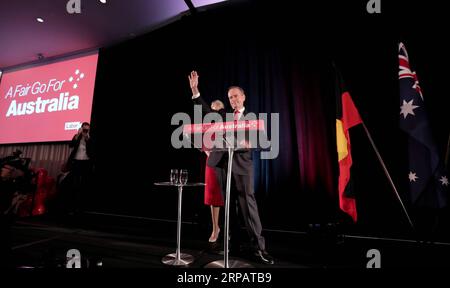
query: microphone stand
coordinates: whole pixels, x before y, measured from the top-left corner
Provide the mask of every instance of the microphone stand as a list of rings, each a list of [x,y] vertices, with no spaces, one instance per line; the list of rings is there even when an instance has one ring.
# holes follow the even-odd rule
[[[228,156],[228,164],[227,171],[226,188],[225,211],[225,222],[224,226],[225,230],[224,239],[224,259],[211,262],[204,267],[206,268],[252,268],[253,266],[246,262],[238,260],[229,260],[229,221],[230,199],[231,182],[232,172],[232,166],[234,153],[237,148],[234,148],[228,141],[224,134],[223,140],[226,144]]]

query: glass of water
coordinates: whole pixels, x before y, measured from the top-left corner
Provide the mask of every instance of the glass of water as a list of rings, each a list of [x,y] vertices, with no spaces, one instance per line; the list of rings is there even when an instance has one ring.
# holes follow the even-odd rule
[[[188,171],[185,169],[181,169],[180,172],[180,183],[183,185],[187,183],[188,179]]]
[[[179,173],[178,169],[171,169],[170,172],[170,183],[173,184],[177,184],[179,180]]]

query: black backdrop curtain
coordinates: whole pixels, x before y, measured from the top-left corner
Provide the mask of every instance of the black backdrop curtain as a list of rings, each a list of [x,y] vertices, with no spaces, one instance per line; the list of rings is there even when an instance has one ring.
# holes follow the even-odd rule
[[[167,180],[171,168],[188,168],[193,181],[203,181],[204,156],[196,150],[176,150],[171,147],[170,136],[175,127],[170,125],[171,116],[178,111],[192,114],[193,108],[187,75],[193,68],[200,73],[200,89],[203,97],[209,101],[220,99],[228,105],[226,95],[229,85],[241,85],[247,93],[246,108],[253,112],[280,113],[280,154],[276,160],[255,160],[255,187],[265,225],[274,228],[291,228],[312,221],[326,220],[334,213],[331,196],[334,190],[332,169],[335,157],[333,153],[334,102],[329,73],[330,61],[322,56],[320,43],[307,45],[294,43],[294,39],[277,36],[278,30],[265,30],[271,26],[257,27],[264,22],[254,23],[250,20],[223,26],[222,21],[227,18],[228,11],[204,17],[189,18],[146,36],[112,48],[101,51],[97,82],[93,127],[98,139],[97,147],[107,147],[98,151],[98,167],[102,193],[100,206],[112,211],[159,217],[174,217],[176,191],[154,187],[152,182]],[[203,204],[203,192],[200,188],[184,194],[188,203],[185,215],[195,217],[209,211]],[[247,11],[234,12],[236,17],[245,17]],[[210,220],[207,216],[201,222]]]
[[[246,107],[253,112],[280,113],[280,154],[276,160],[255,160],[255,188],[265,228],[284,229],[299,229],[308,223],[334,221],[339,218],[348,219],[339,212],[336,193],[335,112],[333,61],[341,68],[355,102],[391,168],[395,171],[400,166],[398,133],[397,41],[417,38],[414,32],[403,33],[395,23],[395,14],[377,18],[361,17],[363,12],[346,10],[347,6],[306,6],[302,9],[283,6],[277,9],[250,1],[250,4],[227,7],[183,18],[175,23],[146,35],[100,51],[91,130],[97,141],[97,192],[92,197],[92,207],[98,211],[162,218],[176,218],[176,190],[152,186],[155,181],[168,181],[170,168],[188,168],[191,181],[203,181],[204,155],[193,149],[176,150],[170,145],[171,134],[176,127],[170,125],[171,116],[179,111],[192,114],[193,110],[187,74],[194,69],[200,74],[200,91],[206,100],[221,99],[227,104],[226,93],[230,85],[243,86],[247,96]],[[356,131],[354,141],[355,159],[362,159],[354,168],[360,181],[354,185],[361,191],[357,199],[361,224],[382,229],[394,229],[405,225],[405,220],[376,159],[362,131]],[[186,189],[183,207],[185,219],[209,224],[209,208],[203,206],[203,189]],[[427,72],[422,79],[439,90],[439,83],[431,78],[437,64],[420,63],[420,57],[431,54],[432,48],[422,48],[421,44],[412,40],[411,55],[417,56],[417,68]],[[441,131],[441,144],[448,133],[448,123],[442,114],[435,114],[436,129]],[[355,22],[364,27],[355,27]]]

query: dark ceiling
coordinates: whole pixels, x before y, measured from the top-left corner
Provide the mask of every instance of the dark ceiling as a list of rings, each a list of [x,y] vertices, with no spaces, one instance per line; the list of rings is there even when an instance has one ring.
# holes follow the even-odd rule
[[[224,0],[103,0],[78,0],[81,4],[81,13],[70,14],[66,7],[69,0],[0,0],[0,69],[9,68],[35,62],[41,57],[52,58],[103,47],[128,39],[152,30],[174,21],[200,7],[204,7]],[[44,22],[37,22],[38,17],[42,18]]]

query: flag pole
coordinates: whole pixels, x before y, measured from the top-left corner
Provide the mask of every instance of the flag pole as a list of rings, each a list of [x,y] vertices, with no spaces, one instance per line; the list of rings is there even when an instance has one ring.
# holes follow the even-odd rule
[[[371,136],[371,135],[364,122],[361,119],[361,122],[363,126],[367,136],[372,146],[383,169],[385,174],[388,179],[391,186],[396,196],[399,201],[406,216],[412,228],[415,229],[415,228],[401,198],[390,175],[384,162]]]

